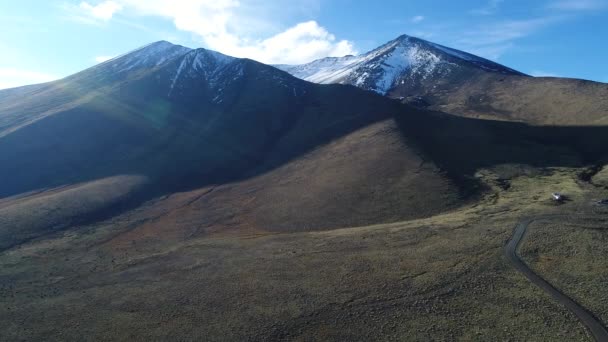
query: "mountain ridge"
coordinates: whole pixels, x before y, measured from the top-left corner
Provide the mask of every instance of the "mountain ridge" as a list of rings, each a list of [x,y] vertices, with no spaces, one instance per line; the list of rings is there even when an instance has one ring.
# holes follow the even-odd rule
[[[332,83],[349,84],[384,95],[398,84],[419,83],[428,78],[434,79],[447,77],[457,69],[464,68],[477,68],[487,71],[503,74],[524,75],[523,73],[471,54],[407,35],[403,35],[367,53],[357,56],[333,57],[321,59],[302,65],[276,65],[277,67],[305,80],[325,84]]]
[[[395,115],[406,115],[416,110],[374,93],[344,85],[319,85],[301,80],[279,69],[247,59],[233,58],[203,49],[181,51],[171,59],[151,54],[144,48],[46,86],[42,91],[25,96],[8,92],[0,103],[0,120],[6,118],[7,125],[0,135],[0,177],[0,198],[73,186],[75,192],[83,192],[82,206],[64,204],[64,208],[77,208],[48,223],[24,224],[18,212],[5,235],[8,242],[0,245],[6,248],[64,227],[50,224],[59,221],[79,222],[80,218],[98,218],[98,211],[124,210],[158,197],[210,187],[219,189],[206,196],[214,201],[200,211],[218,218],[212,231],[228,223],[225,214],[235,211],[229,202],[236,206],[253,192],[265,197],[287,187],[289,193],[309,191],[309,196],[290,198],[278,204],[277,213],[295,212],[299,206],[316,208],[287,220],[269,220],[259,213],[273,214],[264,202],[256,201],[248,209],[251,216],[264,223],[259,229],[282,229],[290,223],[299,230],[311,226],[305,222],[329,220],[321,228],[328,229],[352,223],[428,215],[462,203],[459,187],[427,160],[421,168],[421,158],[401,139],[399,129],[388,121]],[[107,198],[107,206],[88,200],[99,193],[99,183],[130,190]],[[300,167],[286,167],[291,164],[302,165],[321,178],[312,189],[303,184]],[[406,188],[436,189],[422,200],[398,196]],[[348,217],[337,215],[352,204],[362,208],[361,214]],[[385,177],[371,179],[364,176],[383,164]],[[48,196],[49,201],[66,201],[66,195]],[[369,181],[376,185],[374,193],[364,190]],[[355,142],[359,149],[337,158],[350,149]],[[203,216],[200,226],[212,224]],[[304,162],[309,154],[314,154],[313,162]],[[366,127],[384,121],[373,130]],[[187,217],[199,217],[193,211]],[[342,144],[331,144],[345,138]]]
[[[185,50],[156,44],[59,81],[0,92],[0,340],[577,340],[587,336],[548,296],[532,294],[504,262],[502,250],[518,219],[549,211],[576,218],[582,210],[593,214],[592,220],[572,221],[585,235],[562,235],[553,223],[540,239],[555,242],[546,252],[531,242],[527,260],[549,260],[542,255],[566,255],[568,270],[582,269],[573,249],[562,241],[574,240],[598,242],[590,248],[575,246],[578,255],[592,249],[604,251],[596,228],[606,222],[596,215],[607,210],[593,204],[606,189],[592,189],[607,179],[596,173],[608,162],[608,126],[561,127],[524,124],[514,119],[541,120],[554,107],[578,109],[581,121],[602,116],[588,109],[601,108],[602,85],[591,94],[586,84],[561,81],[554,83],[518,75],[491,72],[470,65],[446,79],[419,79],[416,88],[406,83],[393,88],[385,96],[349,85],[310,83],[255,60],[231,58],[208,50]],[[574,290],[586,283],[597,290],[598,303],[603,303],[602,281],[589,283],[589,267],[578,279],[567,273]],[[505,116],[503,121],[471,118],[451,114],[471,110]],[[444,112],[407,105],[407,96],[425,96],[427,108],[448,106]],[[570,198],[559,205],[550,200],[551,191],[562,191]],[[596,99],[595,105],[568,97],[572,88],[584,93],[575,97]],[[591,270],[607,270],[590,262]],[[565,83],[547,90],[542,86]]]
[[[570,125],[579,126],[608,124],[608,85],[601,83],[576,79],[532,77],[510,68],[464,52],[417,38],[404,35],[360,56],[326,58],[299,66],[279,65],[278,67],[300,78],[322,84],[330,83],[349,84],[369,91],[373,91],[416,107],[444,112],[465,117],[496,120],[522,122],[538,125]]]

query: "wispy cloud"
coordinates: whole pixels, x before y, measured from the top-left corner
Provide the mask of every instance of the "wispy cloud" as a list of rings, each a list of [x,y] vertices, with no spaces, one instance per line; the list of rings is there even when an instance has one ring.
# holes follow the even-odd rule
[[[82,1],[78,5],[70,3],[62,3],[58,6],[63,10],[67,19],[84,24],[100,26],[110,21],[115,15],[123,9],[123,5],[115,1],[102,1],[95,5],[92,4],[86,1]]]
[[[521,39],[532,35],[545,28],[562,20],[564,18],[557,16],[552,17],[544,17],[520,20],[508,20],[491,23],[482,24],[474,29],[468,29],[458,35],[454,40],[457,46],[470,52],[491,59],[495,60],[499,58],[505,53],[516,46],[516,42]]]
[[[431,31],[417,30],[413,30],[415,31],[411,31],[409,34],[415,37],[425,39],[431,39],[434,37],[436,37],[436,33]]]
[[[198,37],[206,47],[234,56],[251,58],[266,63],[286,63],[297,64],[328,56],[340,56],[357,53],[351,41],[338,39],[324,27],[315,21],[301,22],[289,27],[276,27],[276,24],[266,25],[277,21],[277,13],[285,14],[295,10],[309,12],[318,8],[318,0],[292,0],[287,11],[284,2],[255,0],[240,1],[234,0],[185,0],[172,2],[161,0],[112,0],[93,5],[84,1],[77,7],[66,7],[71,16],[82,22],[96,24],[103,23],[113,18],[116,13],[121,13],[121,21],[143,16],[161,17],[172,21],[177,30],[192,33]]]
[[[116,12],[120,11],[123,7],[122,5],[113,1],[104,1],[96,5],[92,5],[85,1],[84,1],[79,4],[79,8],[87,15],[97,19],[107,21],[111,19]]]
[[[561,77],[561,76],[555,73],[545,71],[541,70],[533,70],[531,73],[530,71],[530,75],[536,77]]]
[[[13,68],[0,68],[0,89],[11,88],[28,84],[34,84],[47,82],[58,79],[56,76],[45,73],[30,70],[26,70]]]
[[[425,16],[419,15],[415,16],[410,19],[410,22],[416,24],[420,23],[425,20]]]
[[[498,44],[508,42],[528,36],[548,26],[561,20],[561,17],[542,17],[522,20],[506,20],[488,24],[484,24],[474,30],[466,32],[460,42],[467,44],[486,45]]]
[[[595,10],[608,9],[608,0],[548,0],[542,5],[532,10],[528,17],[522,17],[514,19],[509,19],[508,14],[497,16],[489,16],[499,12],[500,7],[504,0],[492,0],[487,2],[485,7],[475,9],[468,12],[477,15],[485,15],[486,17],[471,21],[456,20],[444,21],[442,25],[431,25],[425,22],[415,34],[419,36],[423,34],[444,44],[493,60],[497,60],[510,51],[517,50],[521,51],[540,48],[528,45],[533,41],[525,39],[556,25],[565,25],[569,21],[587,15],[589,11]]]
[[[485,15],[483,16],[491,15],[495,14],[498,10],[500,6],[504,1],[505,0],[489,0],[487,4],[484,7],[471,10],[470,13],[476,15]]]
[[[512,49],[516,46],[514,42],[508,42],[508,43],[492,45],[482,45],[480,46],[472,45],[468,48],[464,48],[466,51],[475,55],[483,57],[492,60],[497,60],[501,58],[505,53]]]
[[[551,9],[567,11],[586,11],[604,9],[608,8],[608,0],[560,0],[558,1],[554,1],[547,6]]]

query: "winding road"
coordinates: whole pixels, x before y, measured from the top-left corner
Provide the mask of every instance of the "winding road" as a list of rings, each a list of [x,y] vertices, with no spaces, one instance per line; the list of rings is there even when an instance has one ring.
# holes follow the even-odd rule
[[[522,240],[526,233],[528,226],[535,221],[552,218],[553,217],[543,217],[541,218],[528,219],[519,222],[511,239],[505,247],[505,253],[508,260],[515,268],[529,279],[533,283],[552,296],[556,300],[570,310],[588,329],[597,342],[608,342],[608,332],[599,319],[582,306],[556,288],[532,270],[528,266],[518,255],[517,250]]]

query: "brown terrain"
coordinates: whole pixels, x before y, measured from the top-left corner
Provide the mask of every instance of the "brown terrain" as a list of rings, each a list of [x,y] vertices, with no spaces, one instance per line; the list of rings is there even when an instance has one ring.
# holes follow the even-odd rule
[[[188,59],[179,56],[160,66],[109,79],[97,69],[53,84],[0,92],[0,262],[0,341],[33,340],[205,340],[209,341],[312,340],[589,340],[592,336],[573,314],[515,270],[504,256],[504,247],[522,218],[560,214],[559,222],[535,222],[519,248],[523,260],[541,276],[606,323],[608,298],[602,288],[606,278],[605,247],[608,208],[595,203],[607,196],[608,126],[603,126],[602,85],[572,81],[513,77],[502,82],[518,92],[537,82],[556,85],[521,98],[519,104],[510,104],[490,79],[485,87],[492,95],[488,109],[463,102],[465,96],[455,93],[451,107],[435,105],[445,112],[419,109],[349,86],[311,84],[249,60],[235,60],[238,78],[227,68],[225,102],[215,103],[197,78],[188,82],[182,93],[168,94],[167,87],[174,70]],[[582,92],[579,104],[567,104],[562,95],[575,87]],[[552,192],[562,191],[569,199],[560,205],[549,198]],[[584,115],[584,123],[571,118]]]
[[[427,102],[428,108],[466,117],[521,122],[537,125],[559,125],[579,126],[606,125],[608,121],[608,84],[575,79],[543,77],[543,78],[513,75],[504,75],[482,72],[477,72],[473,76],[437,84],[429,85],[422,96]],[[411,90],[402,90],[397,87],[388,94],[392,97],[408,96]]]

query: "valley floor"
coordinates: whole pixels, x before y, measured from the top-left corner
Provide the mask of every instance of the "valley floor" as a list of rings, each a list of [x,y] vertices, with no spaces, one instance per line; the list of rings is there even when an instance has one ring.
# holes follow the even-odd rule
[[[608,193],[604,188],[580,180],[578,169],[559,168],[538,170],[506,165],[481,172],[476,175],[493,188],[477,203],[429,218],[383,225],[342,229],[318,232],[274,233],[252,230],[207,233],[175,231],[166,225],[164,243],[139,228],[159,222],[169,222],[173,211],[199,199],[208,189],[160,199],[101,223],[80,226],[26,243],[0,253],[0,340],[235,340],[536,340],[586,341],[592,338],[575,317],[515,270],[504,256],[504,247],[521,218],[555,214],[567,218],[533,223],[520,249],[520,255],[539,274],[608,323],[608,296],[604,286],[608,277],[606,254],[608,209],[594,203]],[[560,206],[548,199],[552,191],[565,192],[571,200]]]

